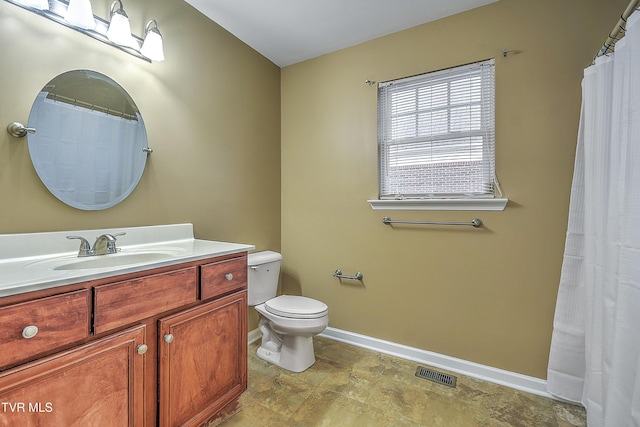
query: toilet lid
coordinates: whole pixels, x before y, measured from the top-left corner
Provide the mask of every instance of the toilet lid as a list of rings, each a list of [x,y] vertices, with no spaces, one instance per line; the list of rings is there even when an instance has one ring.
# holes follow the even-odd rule
[[[317,318],[326,315],[328,311],[328,306],[321,302],[307,297],[287,295],[282,295],[269,300],[264,304],[267,311],[275,315],[292,318]]]

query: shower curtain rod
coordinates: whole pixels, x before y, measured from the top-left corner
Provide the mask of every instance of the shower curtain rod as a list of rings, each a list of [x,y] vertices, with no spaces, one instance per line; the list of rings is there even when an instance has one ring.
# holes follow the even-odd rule
[[[640,0],[631,0],[629,4],[621,16],[613,30],[609,34],[609,36],[603,45],[594,58],[594,63],[596,58],[607,54],[613,51],[615,43],[619,40],[618,36],[620,32],[624,32],[626,29],[626,23],[627,19],[638,7]]]
[[[123,112],[98,105],[85,102],[80,100],[55,93],[48,92],[46,96],[47,99],[51,99],[55,102],[60,102],[78,107],[87,109],[93,111],[98,111],[110,115],[128,120],[134,121],[138,121],[137,116],[129,113]]]

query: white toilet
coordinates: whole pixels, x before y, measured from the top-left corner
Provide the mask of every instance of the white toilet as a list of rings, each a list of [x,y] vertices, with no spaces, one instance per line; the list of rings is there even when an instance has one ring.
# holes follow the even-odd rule
[[[319,301],[306,297],[287,295],[276,296],[281,262],[282,258],[281,254],[271,251],[248,254],[248,304],[255,307],[260,316],[259,329],[262,334],[262,342],[256,353],[262,359],[293,372],[301,372],[314,364],[315,360],[312,337],[322,332],[328,326],[328,309],[327,305]]]

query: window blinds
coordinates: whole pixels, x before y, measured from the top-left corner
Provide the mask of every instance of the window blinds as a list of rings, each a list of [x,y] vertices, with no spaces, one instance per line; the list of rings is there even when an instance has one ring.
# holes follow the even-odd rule
[[[390,198],[493,197],[496,189],[495,166],[494,59],[482,62],[412,77],[381,83],[378,88],[378,132],[380,179],[380,198]]]

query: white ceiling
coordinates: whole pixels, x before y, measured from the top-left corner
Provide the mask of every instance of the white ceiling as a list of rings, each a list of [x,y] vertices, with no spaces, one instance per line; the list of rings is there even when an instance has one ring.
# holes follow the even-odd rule
[[[280,67],[289,65],[425,23],[491,3],[498,0],[184,0]]]

